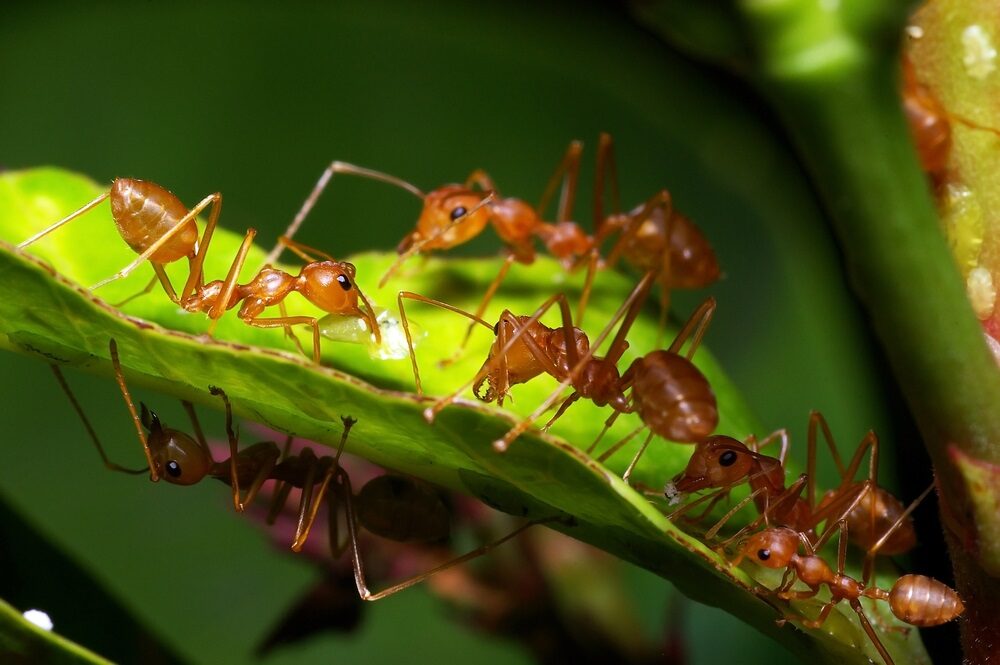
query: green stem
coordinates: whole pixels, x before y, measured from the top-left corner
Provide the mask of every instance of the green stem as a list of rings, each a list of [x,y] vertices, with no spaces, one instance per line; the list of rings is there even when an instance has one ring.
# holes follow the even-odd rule
[[[963,284],[938,223],[925,175],[921,172],[900,106],[897,43],[902,23],[886,11],[881,15],[853,2],[840,9],[825,10],[820,2],[744,0],[740,8],[759,51],[761,88],[772,101],[797,144],[829,209],[855,289],[864,301],[937,469],[944,523],[948,529],[958,584],[970,607],[970,619],[964,625],[966,653],[971,660],[983,643],[992,644],[1000,624],[1000,514],[997,510],[1000,431],[1000,374],[984,343],[983,332],[968,303]]]

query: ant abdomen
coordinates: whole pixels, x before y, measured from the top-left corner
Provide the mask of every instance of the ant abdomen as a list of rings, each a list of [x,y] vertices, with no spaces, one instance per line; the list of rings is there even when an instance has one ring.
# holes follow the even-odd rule
[[[920,627],[931,627],[946,623],[961,615],[964,611],[964,605],[957,592],[938,580],[922,575],[908,574],[899,578],[888,593],[888,601],[894,615],[907,623]]]
[[[658,435],[669,440],[683,442],[694,442],[703,440],[713,432],[718,424],[718,412],[716,399],[708,381],[696,366],[686,358],[666,350],[656,350],[633,362],[622,379],[632,386],[632,397],[635,408],[645,424]]]
[[[399,542],[435,542],[445,540],[450,534],[451,515],[440,493],[430,486],[409,478],[390,474],[377,477],[367,483],[360,491],[356,500],[359,521],[373,534]]]
[[[703,232],[686,216],[675,211],[668,240],[670,256],[670,269],[663,277],[671,288],[698,289],[706,287],[718,280],[721,274],[720,266],[714,251]],[[662,211],[656,210],[653,214],[662,216]]]
[[[141,254],[175,227],[178,222],[188,214],[188,209],[172,192],[153,182],[120,177],[113,182],[110,192],[110,201],[113,218],[121,236],[136,253]],[[149,257],[153,263],[168,264],[181,258],[193,256],[198,238],[197,225],[193,219],[186,222],[186,228],[180,231]]]
[[[869,489],[854,508],[845,516],[852,541],[866,549],[871,547],[896,523],[906,507],[894,496],[882,488],[876,486]],[[912,520],[908,516],[880,546],[878,550],[880,555],[893,556],[910,551],[916,545],[916,535]],[[817,509],[821,510],[837,496],[834,492],[827,492]],[[874,520],[872,520],[872,501],[874,501]]]

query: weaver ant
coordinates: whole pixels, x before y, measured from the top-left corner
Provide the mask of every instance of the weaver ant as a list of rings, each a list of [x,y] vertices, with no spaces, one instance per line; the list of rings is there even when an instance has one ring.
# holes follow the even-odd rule
[[[329,254],[283,237],[279,241],[307,262],[296,276],[266,264],[247,284],[239,285],[236,281],[256,231],[250,229],[225,281],[217,280],[207,283],[181,304],[190,312],[205,311],[214,323],[225,311],[241,305],[237,315],[247,325],[263,328],[283,327],[290,332],[290,326],[300,324],[311,326],[313,331],[313,360],[320,364],[320,328],[318,319],[310,316],[288,316],[284,310],[284,301],[292,292],[298,292],[310,302],[329,314],[350,314],[364,319],[377,344],[381,344],[381,331],[373,308],[355,281],[356,269],[353,264],[336,260]],[[266,308],[276,305],[281,308],[281,317],[260,318]],[[359,298],[365,306],[364,311],[358,306]]]
[[[269,513],[269,522],[273,522],[283,507],[293,486],[301,489],[296,531],[290,548],[298,553],[306,542],[324,499],[327,499],[331,550],[336,558],[350,548],[357,590],[364,600],[378,600],[414,585],[437,573],[484,554],[536,524],[553,521],[549,519],[531,520],[504,536],[430,570],[407,579],[379,592],[368,589],[358,546],[359,525],[380,536],[398,541],[441,540],[447,536],[449,525],[447,512],[439,496],[409,478],[393,475],[380,476],[370,481],[355,496],[347,473],[339,463],[350,431],[357,421],[350,417],[342,417],[343,432],[335,455],[318,457],[309,447],[294,455],[289,454],[292,437],[287,438],[283,451],[274,442],[264,441],[238,451],[238,434],[233,428],[232,408],[227,395],[221,388],[210,386],[210,392],[222,399],[225,410],[225,424],[230,450],[229,460],[214,460],[192,404],[184,400],[182,404],[191,421],[194,437],[163,424],[155,413],[141,403],[138,412],[128,389],[121,366],[116,341],[109,341],[109,351],[116,378],[143,448],[148,466],[142,469],[128,469],[110,461],[94,429],[58,367],[51,365],[56,378],[84,425],[107,468],[130,474],[149,472],[152,482],[162,478],[173,484],[192,485],[209,476],[230,485],[235,509],[241,512],[251,503],[267,480],[276,481]],[[348,538],[341,544],[339,536],[338,506],[343,506]]]
[[[370,304],[354,282],[355,270],[353,264],[337,261],[325,253],[285,239],[279,241],[308,262],[296,277],[265,265],[247,285],[238,285],[237,280],[256,233],[254,229],[248,230],[225,280],[203,281],[203,265],[221,210],[222,194],[216,193],[205,198],[189,212],[171,192],[152,182],[121,178],[114,181],[109,191],[18,245],[22,249],[110,198],[113,218],[122,237],[140,255],[118,273],[90,287],[95,290],[114,280],[126,277],[144,261],[149,260],[155,272],[155,278],[139,295],[147,293],[158,280],[170,299],[187,311],[207,313],[211,321],[209,335],[224,312],[242,302],[238,316],[247,324],[256,327],[283,327],[290,333],[289,325],[304,324],[313,326],[313,356],[316,363],[320,360],[319,329],[315,318],[303,316],[289,317],[284,314],[283,300],[295,290],[327,313],[356,315],[366,320],[370,332],[380,343],[380,331]],[[165,264],[188,257],[190,274],[179,297],[164,269]],[[195,217],[210,204],[212,209],[200,243]],[[259,318],[264,308],[278,304],[282,309],[282,317]],[[359,297],[367,307],[367,313],[358,307]]]
[[[785,600],[813,598],[819,593],[822,585],[826,585],[831,595],[815,619],[787,614],[777,621],[780,626],[789,621],[797,621],[810,628],[818,628],[825,622],[835,605],[845,599],[857,614],[864,630],[887,665],[894,665],[893,660],[872,627],[860,602],[861,597],[887,601],[894,616],[905,622],[918,627],[938,626],[963,614],[964,605],[956,592],[945,584],[927,576],[910,574],[899,577],[890,590],[869,585],[874,557],[916,506],[933,489],[932,484],[899,516],[894,524],[869,548],[865,558],[864,574],[859,581],[844,574],[849,527],[846,520],[838,521],[839,539],[837,570],[833,570],[817,553],[836,529],[830,529],[814,543],[803,532],[786,527],[772,527],[751,536],[743,542],[732,564],[736,565],[746,557],[763,566],[774,569],[786,568],[782,583],[773,593]],[[805,583],[810,590],[791,590],[797,578]],[[804,557],[797,554],[800,545],[805,553]]]
[[[732,516],[752,500],[761,515],[725,542],[722,546],[763,523],[789,527],[809,535],[822,522],[847,521],[853,538],[861,548],[870,548],[887,532],[893,535],[881,543],[879,551],[887,556],[910,551],[917,541],[912,519],[900,517],[905,511],[901,502],[877,484],[879,440],[870,430],[857,447],[849,463],[845,468],[827,423],[821,413],[814,411],[810,414],[807,443],[807,471],[786,489],[784,463],[788,445],[787,431],[780,430],[767,437],[758,445],[753,436],[749,440],[753,448],[731,437],[718,435],[697,444],[686,469],[669,484],[665,494],[672,497],[708,488],[719,488],[718,491],[691,502],[670,514],[670,519],[674,519],[704,501],[710,501],[705,510],[695,521],[700,520],[739,483],[747,481],[751,494],[733,506],[704,536],[710,541]],[[815,481],[817,439],[820,432],[823,436],[841,476],[840,486],[826,493],[817,503]],[[868,479],[858,482],[853,478],[870,448]],[[762,454],[759,449],[776,440],[782,443],[778,459]]]
[[[514,263],[531,264],[535,258],[534,238],[539,238],[551,255],[559,260],[568,271],[577,267],[584,256],[589,260],[588,272],[577,309],[577,319],[583,319],[599,257],[590,236],[571,220],[582,144],[573,140],[549,180],[538,206],[534,207],[519,199],[499,196],[492,178],[483,170],[477,169],[468,176],[463,184],[447,184],[426,193],[412,184],[391,175],[339,161],[332,162],[323,173],[309,196],[282,237],[292,238],[334,175],[339,173],[365,177],[400,187],[423,201],[423,208],[413,231],[404,238],[397,247],[398,257],[378,282],[381,289],[406,260],[418,253],[451,248],[469,241],[491,224],[504,245],[504,262],[476,309],[475,316],[481,317]],[[554,224],[544,221],[542,217],[561,181],[561,191]],[[268,262],[275,262],[283,250],[277,245],[267,257]],[[471,335],[471,323],[456,353],[461,353]]]
[[[659,284],[660,315],[658,332],[661,336],[665,327],[671,289],[696,289],[708,286],[720,277],[720,268],[714,252],[704,235],[692,221],[674,208],[671,193],[664,188],[628,213],[622,213],[612,139],[608,133],[601,133],[599,139],[594,195],[594,245],[599,248],[611,235],[619,234],[605,262],[605,268],[611,268],[622,256],[642,272],[653,271]],[[606,179],[611,185],[611,214],[604,213],[604,189]],[[658,336],[656,347],[661,342]]]
[[[573,386],[573,392],[565,398],[543,429],[550,427],[574,402],[583,397],[600,406],[610,405],[615,411],[605,424],[603,435],[621,413],[638,413],[644,424],[600,457],[602,462],[645,427],[650,429],[649,435],[625,473],[626,480],[654,434],[677,441],[698,441],[711,433],[718,421],[716,402],[708,382],[690,360],[699,345],[715,308],[715,299],[707,299],[686,322],[669,349],[654,351],[634,361],[622,375],[616,366],[628,346],[626,336],[638,314],[654,278],[653,273],[647,273],[591,345],[585,332],[573,326],[567,298],[561,293],[549,298],[530,317],[516,316],[506,309],[495,326],[459,308],[409,292],[399,293],[401,321],[409,336],[403,299],[414,299],[458,313],[492,330],[497,337],[483,366],[472,379],[454,393],[425,410],[425,418],[431,421],[441,409],[454,402],[470,385],[480,400],[502,402],[512,386],[546,373],[561,381],[560,386],[529,416],[492,445],[501,452],[557,401],[566,387]],[[538,320],[557,303],[562,317],[562,327],[550,328]],[[600,358],[593,354],[620,320],[621,324],[606,355]],[[410,355],[419,392],[419,376],[415,356]],[[679,353],[687,340],[691,341],[686,357]],[[480,392],[484,383],[489,386],[484,394]],[[601,437],[587,451],[593,451]]]

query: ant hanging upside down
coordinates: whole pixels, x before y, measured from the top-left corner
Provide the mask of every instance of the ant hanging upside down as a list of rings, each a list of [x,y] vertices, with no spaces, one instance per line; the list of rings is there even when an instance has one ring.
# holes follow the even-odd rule
[[[281,451],[274,442],[259,442],[240,451],[229,398],[221,388],[210,387],[210,391],[222,400],[225,410],[225,423],[230,451],[229,460],[214,461],[192,403],[181,402],[191,421],[194,436],[167,426],[142,403],[138,411],[126,383],[115,340],[110,340],[109,351],[117,381],[146,456],[147,468],[129,469],[110,461],[93,427],[58,367],[51,366],[56,378],[84,425],[107,468],[129,474],[149,473],[154,482],[162,478],[171,484],[192,485],[209,476],[231,485],[234,508],[241,512],[253,501],[267,480],[276,481],[268,520],[272,523],[284,505],[293,486],[301,490],[296,531],[291,546],[292,551],[302,550],[325,498],[330,522],[330,547],[335,557],[349,549],[359,595],[366,600],[378,600],[414,585],[437,573],[482,555],[536,524],[551,522],[556,518],[530,520],[506,535],[428,571],[397,583],[382,591],[373,592],[368,588],[358,545],[358,530],[361,525],[380,536],[395,540],[438,541],[447,536],[449,522],[436,495],[426,492],[411,479],[397,475],[381,476],[369,481],[356,496],[348,475],[339,462],[351,429],[358,421],[342,416],[343,430],[336,454],[319,457],[308,447],[295,455],[289,455],[291,436]],[[341,506],[344,511],[348,538],[340,542],[338,510]]]

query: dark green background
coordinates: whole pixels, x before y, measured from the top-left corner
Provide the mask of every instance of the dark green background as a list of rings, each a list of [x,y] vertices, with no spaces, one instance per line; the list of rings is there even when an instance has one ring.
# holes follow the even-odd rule
[[[871,426],[893,443],[892,396],[840,273],[836,254],[807,180],[777,131],[742,84],[671,52],[615,5],[576,3],[274,3],[5,3],[0,10],[0,164],[10,169],[50,164],[76,169],[104,182],[123,175],[158,181],[190,204],[215,190],[226,196],[221,223],[237,231],[253,225],[266,240],[281,232],[329,160],[340,159],[397,174],[426,189],[462,178],[475,167],[491,171],[503,193],[535,200],[568,141],[579,137],[591,148],[600,130],[615,135],[624,200],[629,206],[668,186],[680,207],[703,227],[718,251],[726,276],[712,291],[721,303],[708,341],[769,428],[789,426],[801,452],[808,409],[823,409],[846,450]],[[264,536],[230,511],[224,491],[216,485],[180,490],[104,472],[45,368],[22,357],[0,356],[3,446],[0,452],[0,497],[107,589],[159,640],[186,660],[205,663],[243,662],[259,637],[317,573],[310,567],[267,546]],[[456,628],[420,588],[369,607],[363,630],[353,637],[323,638],[266,662],[442,661],[525,662],[520,648]],[[420,207],[410,195],[377,183],[336,179],[299,238],[341,256],[362,249],[393,247],[412,224]],[[785,651],[720,612],[686,603],[685,626],[692,662],[790,663]],[[134,438],[111,383],[72,375],[117,458],[137,460]],[[668,585],[637,571],[629,574],[650,631],[661,630]],[[120,619],[104,613],[79,626],[84,644],[135,643]],[[21,559],[16,580],[26,594],[64,575],[43,558],[33,567]],[[467,252],[495,253],[496,239],[487,231]],[[589,225],[588,186],[583,187],[577,217]],[[65,596],[88,592],[66,571]],[[0,524],[4,540],[20,533],[9,514]],[[677,308],[686,312],[699,295],[678,294]],[[204,593],[179,594],[195,577]],[[588,150],[583,181],[589,185],[592,152]],[[92,217],[81,224],[111,223]],[[57,627],[73,620],[56,616]]]

